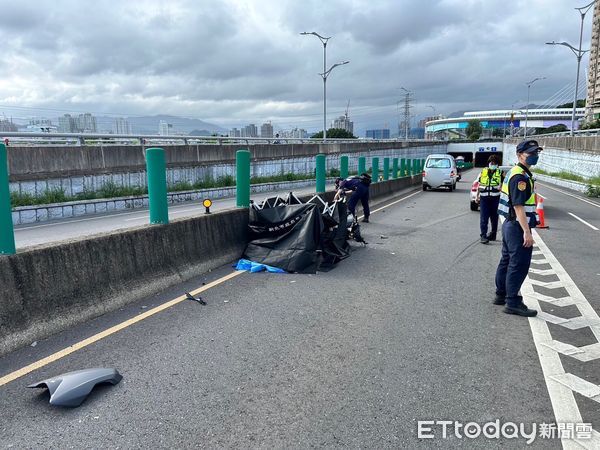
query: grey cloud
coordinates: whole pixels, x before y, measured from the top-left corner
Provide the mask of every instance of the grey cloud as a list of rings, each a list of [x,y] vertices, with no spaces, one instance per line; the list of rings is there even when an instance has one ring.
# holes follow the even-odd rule
[[[318,127],[322,96],[322,82],[317,73],[322,70],[322,46],[315,37],[298,36],[300,31],[314,31],[333,36],[328,46],[328,64],[347,59],[352,63],[334,71],[328,82],[328,102],[332,117],[343,110],[348,99],[360,123],[397,120],[396,102],[401,99],[400,85],[414,91],[416,112],[428,113],[427,104],[434,104],[439,111],[508,107],[515,100],[526,96],[525,81],[538,75],[548,77],[532,93],[532,101],[542,101],[570,82],[574,82],[575,59],[565,48],[544,46],[545,41],[566,40],[576,44],[580,20],[572,5],[558,0],[540,2],[516,1],[435,0],[426,2],[413,0],[295,1],[170,1],[109,2],[41,1],[29,6],[0,1],[0,6],[9,13],[0,15],[0,38],[5,44],[4,59],[27,62],[26,66],[7,67],[0,76],[0,105],[19,95],[16,83],[40,99],[20,106],[67,108],[71,105],[87,105],[97,111],[156,113],[157,106],[168,109],[167,113],[220,119],[241,118],[258,122],[265,118],[295,120]],[[588,42],[592,21],[587,18],[584,42]],[[277,102],[278,108],[265,112],[267,102]]]

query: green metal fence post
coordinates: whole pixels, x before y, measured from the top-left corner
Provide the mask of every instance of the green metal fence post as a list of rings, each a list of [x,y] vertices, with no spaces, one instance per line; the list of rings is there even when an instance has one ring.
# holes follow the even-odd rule
[[[250,165],[251,155],[249,150],[242,149],[236,152],[236,207],[249,207],[250,203]]]
[[[379,180],[379,157],[373,157],[372,160],[372,182],[378,182]]]
[[[422,172],[425,166],[425,159],[421,159],[421,170]]]
[[[362,173],[366,172],[366,157],[362,156],[358,158],[358,175],[362,174]]]
[[[149,205],[150,213],[150,224],[166,224],[169,222],[168,213],[165,153],[163,148],[148,148],[146,151],[146,160],[148,184]]]
[[[344,155],[340,157],[340,176],[342,179],[346,179],[349,175],[348,164],[349,166],[349,160],[348,156]]]
[[[393,158],[392,169],[392,178],[394,179],[398,178],[398,158]]]
[[[325,193],[326,186],[326,158],[325,154],[318,154],[316,157],[316,193]]]
[[[383,177],[384,181],[388,181],[389,179],[390,165],[390,161],[389,157],[385,157],[383,161]]]
[[[0,144],[0,254],[15,254],[16,250],[12,217],[11,201],[10,197],[8,171],[7,152],[5,144]]]
[[[403,177],[407,176],[407,162],[406,158],[402,158],[400,161],[401,166],[400,164],[401,170],[400,168],[401,173],[401,177]]]

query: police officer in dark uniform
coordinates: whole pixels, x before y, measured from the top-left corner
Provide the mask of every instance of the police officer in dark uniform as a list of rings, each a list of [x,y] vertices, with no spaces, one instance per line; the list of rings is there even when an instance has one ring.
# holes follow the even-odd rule
[[[480,207],[480,243],[487,244],[491,241],[495,241],[497,236],[499,198],[501,194],[500,190],[503,179],[502,171],[499,168],[499,158],[495,155],[491,155],[488,159],[488,166],[482,170],[478,178],[479,183],[478,196]],[[488,222],[491,222],[491,232],[487,234]]]
[[[536,207],[533,178],[529,168],[538,163],[539,153],[542,149],[535,140],[526,140],[517,145],[517,152],[518,164],[512,168],[505,178],[502,186],[498,213],[506,218],[502,228],[502,255],[496,273],[496,296],[493,304],[500,305],[506,304],[504,312],[508,314],[514,314],[527,317],[535,316],[537,311],[526,307],[519,292],[522,284],[528,273],[531,261],[533,245],[533,239],[531,231],[537,224]]]
[[[350,177],[346,179],[337,178],[335,184],[337,192],[336,191],[335,200],[339,199],[340,197],[348,192],[353,192],[348,202],[348,209],[354,217],[355,215],[356,217],[355,210],[359,200],[361,201],[364,217],[362,221],[368,223],[370,214],[369,203],[369,187],[371,183],[371,177],[368,173],[363,173],[357,177]]]

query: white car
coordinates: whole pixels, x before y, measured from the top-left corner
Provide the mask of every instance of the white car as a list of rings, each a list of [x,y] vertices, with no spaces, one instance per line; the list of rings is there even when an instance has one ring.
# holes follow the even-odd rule
[[[423,191],[425,191],[429,188],[436,189],[434,188],[446,187],[451,191],[455,190],[458,179],[458,171],[454,157],[447,154],[434,154],[427,157],[423,171],[423,176],[422,183]]]

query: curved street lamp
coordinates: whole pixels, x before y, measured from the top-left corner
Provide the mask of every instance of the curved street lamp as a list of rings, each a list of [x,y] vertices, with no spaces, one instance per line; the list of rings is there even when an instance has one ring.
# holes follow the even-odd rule
[[[537,77],[532,80],[526,83],[528,90],[527,101],[525,117],[525,128],[524,135],[525,139],[527,137],[528,123],[528,114],[530,95],[530,91],[531,85],[533,85],[536,81],[546,79],[545,77]]]
[[[546,45],[561,45],[570,49],[575,55],[577,59],[577,73],[576,78],[575,93],[572,110],[571,131],[571,136],[575,135],[574,134],[575,119],[577,103],[580,68],[581,57],[590,50],[582,50],[582,40],[584,20],[585,16],[595,3],[597,1],[594,0],[583,7],[575,8],[580,14],[581,21],[580,30],[579,47],[576,48],[566,42],[547,42]]]
[[[349,61],[345,61],[340,63],[335,64],[327,70],[326,65],[326,49],[328,41],[332,37],[325,37],[315,32],[301,32],[300,35],[314,35],[320,40],[323,45],[323,72],[319,74],[323,80],[323,141],[325,141],[327,132],[326,117],[326,84],[327,78],[335,67],[341,66],[349,63]]]

